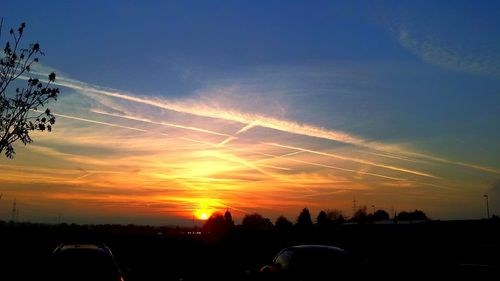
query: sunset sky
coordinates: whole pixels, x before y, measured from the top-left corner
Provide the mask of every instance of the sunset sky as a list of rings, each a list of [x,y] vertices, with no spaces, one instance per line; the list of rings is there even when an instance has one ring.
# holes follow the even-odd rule
[[[203,213],[230,210],[238,222],[245,214],[257,212],[273,220],[281,214],[294,221],[301,209],[307,206],[315,217],[320,210],[340,209],[350,217],[354,199],[359,206],[395,211],[421,209],[435,219],[468,219],[486,217],[485,194],[489,195],[491,213],[500,213],[500,1],[220,1],[49,1],[6,1],[0,11],[4,19],[3,44],[6,27],[17,27],[20,22],[27,22],[25,43],[39,41],[46,55],[33,72],[33,76],[56,72],[61,94],[57,102],[49,106],[58,117],[52,133],[33,133],[34,143],[25,147],[18,143],[14,160],[0,157],[0,220],[10,220],[13,200],[17,202],[20,221],[49,222],[173,224],[189,225]]]

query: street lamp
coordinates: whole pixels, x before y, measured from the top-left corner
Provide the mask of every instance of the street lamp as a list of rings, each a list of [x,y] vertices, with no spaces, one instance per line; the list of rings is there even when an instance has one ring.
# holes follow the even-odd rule
[[[486,200],[487,217],[488,220],[490,218],[489,205],[488,199],[488,195],[484,195],[484,196]]]

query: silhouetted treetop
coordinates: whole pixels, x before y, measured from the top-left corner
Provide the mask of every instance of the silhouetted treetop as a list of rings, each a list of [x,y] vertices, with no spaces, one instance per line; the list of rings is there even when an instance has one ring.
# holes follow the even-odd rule
[[[247,229],[252,230],[269,230],[273,228],[273,224],[272,223],[268,218],[265,218],[261,215],[256,213],[254,214],[249,214],[245,215],[242,222],[242,226]]]
[[[33,141],[30,135],[30,131],[51,131],[55,121],[55,117],[48,108],[44,108],[51,100],[56,100],[59,93],[59,89],[52,86],[56,78],[56,73],[50,73],[45,81],[28,76],[34,64],[39,62],[39,56],[44,55],[38,42],[31,44],[26,48],[21,47],[26,23],[21,23],[17,30],[10,29],[10,37],[5,44],[0,57],[0,153],[4,153],[9,158],[13,158],[15,151],[13,145],[16,141],[20,141],[25,145]],[[13,83],[19,80],[26,80],[26,86],[13,89],[12,85],[20,83]],[[2,33],[3,17],[0,22],[0,40]]]
[[[338,210],[329,210],[327,214],[328,219],[335,225],[337,225],[342,224],[346,222],[346,219],[343,214],[342,211]]]
[[[319,228],[325,228],[329,226],[330,220],[329,220],[326,212],[322,210],[323,211],[320,211],[316,219],[316,223]]]
[[[425,213],[423,211],[419,210],[416,210],[412,212],[401,211],[397,216],[397,220],[400,221],[422,221],[429,220],[429,219]]]
[[[207,232],[214,233],[218,233],[223,232],[226,228],[226,221],[222,214],[218,213],[213,213],[205,223],[203,227],[203,230]]]
[[[311,215],[308,209],[306,208],[304,208],[299,215],[297,221],[297,227],[302,228],[308,228],[312,227],[313,223],[312,222]]]
[[[278,217],[275,223],[275,228],[280,231],[288,231],[292,229],[293,225],[293,223],[285,217],[283,216],[279,216],[281,217]]]
[[[375,221],[380,221],[389,220],[389,214],[384,210],[377,210],[372,216],[372,220]]]
[[[351,219],[352,222],[364,223],[367,221],[368,217],[367,210],[366,206],[364,206],[360,208],[354,213],[352,218]]]
[[[226,210],[225,214],[224,212],[224,217],[225,221],[228,226],[234,226],[234,223],[231,212],[228,211],[230,210]]]

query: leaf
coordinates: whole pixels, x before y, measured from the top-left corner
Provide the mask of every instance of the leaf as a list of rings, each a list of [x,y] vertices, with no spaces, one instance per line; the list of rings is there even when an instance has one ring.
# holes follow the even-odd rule
[[[55,81],[56,77],[56,75],[53,71],[52,73],[50,73],[48,77],[51,82]]]

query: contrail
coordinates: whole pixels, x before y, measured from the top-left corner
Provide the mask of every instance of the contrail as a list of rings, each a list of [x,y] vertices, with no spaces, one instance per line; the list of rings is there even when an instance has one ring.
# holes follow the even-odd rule
[[[157,99],[145,98],[122,93],[114,90],[103,89],[93,85],[63,78],[59,78],[55,83],[57,85],[82,91],[81,92],[108,96],[173,111],[199,116],[226,120],[251,125],[263,127],[300,135],[304,135],[326,139],[339,142],[375,148],[377,145],[373,143],[369,143],[362,139],[340,131],[329,130],[311,125],[298,123],[293,121],[278,119],[271,117],[254,114],[249,114],[236,111],[220,109],[209,106],[203,104],[191,103],[173,102],[162,99]],[[247,125],[243,129],[248,130]]]
[[[297,147],[284,145],[273,143],[264,143],[264,144],[272,146],[286,148],[294,150],[302,151],[310,153],[334,158],[349,161],[356,162],[356,163],[369,165],[382,168],[393,170],[401,172],[408,173],[431,178],[439,179],[440,178],[423,172],[411,170],[399,167],[381,164],[376,163],[369,161],[361,159],[354,158],[337,155],[334,154],[321,152]]]
[[[252,162],[255,163],[261,161],[268,160],[276,158],[285,159],[289,161],[316,166],[320,167],[333,169],[351,173],[367,175],[377,177],[394,180],[403,181],[408,179],[388,176],[380,174],[373,173],[349,169],[328,165],[300,160],[286,157],[300,153],[298,152],[294,152],[283,155],[276,155],[248,150],[240,148],[236,148],[228,146],[225,146],[226,149],[237,151],[249,152],[254,153],[265,156],[270,158],[263,159]],[[201,141],[183,137],[179,137],[182,139],[199,143],[205,144],[210,146],[217,147],[217,145],[209,142]],[[286,169],[285,167],[281,169]]]
[[[283,155],[275,156],[268,158],[266,158],[254,161],[255,162],[259,162],[271,160],[280,157],[278,158],[282,158],[295,155],[298,154],[305,152],[303,151],[293,151],[295,152],[288,153]]]
[[[446,159],[443,158],[416,153],[408,153],[411,155],[432,160],[436,162],[439,162],[447,164],[452,164],[462,166],[467,168],[479,170],[485,172],[496,174],[500,174],[500,170],[493,168],[475,164],[468,163],[457,161],[453,161]]]
[[[133,116],[107,112],[94,109],[90,109],[91,112],[109,116],[122,118],[137,121],[139,121],[152,124],[160,125],[188,130],[190,130],[210,134],[222,136],[230,136],[230,135],[222,133],[212,131],[200,128],[188,126],[185,126],[177,124],[163,122],[153,121],[153,120],[140,117]]]
[[[248,124],[235,133],[234,136],[231,136],[227,138],[220,143],[219,142],[219,146],[221,146],[228,143],[233,140],[238,139],[235,136],[239,134],[247,131],[254,127],[258,124],[258,122],[257,120],[250,123]]]
[[[358,174],[362,174],[377,177],[394,180],[404,181],[408,179],[387,176],[380,174],[373,173],[349,169],[328,165],[317,163],[290,158],[286,157],[299,153],[294,152],[283,155],[277,155],[266,153],[252,151],[244,149],[231,147],[229,146],[225,146],[226,150],[227,149],[238,151],[250,152],[265,156],[270,158],[268,158],[255,161],[253,163],[262,161],[269,160],[276,158],[284,159],[289,161],[321,167],[325,168],[329,168],[342,171],[347,172]],[[215,144],[206,143],[213,146]],[[198,141],[204,143],[204,142]]]
[[[237,137],[231,136],[229,136],[229,137],[225,139],[221,142],[218,144],[216,145],[220,147],[221,146],[223,146],[231,141],[235,139],[237,139]]]
[[[273,178],[278,178],[276,179],[284,180],[283,179],[276,175],[267,172],[256,166],[259,164],[255,164],[239,157],[236,158],[240,159],[242,159],[238,161],[234,161],[232,162],[237,162],[245,166],[255,170]],[[218,144],[214,144],[209,142],[197,140],[189,138],[183,137],[179,137],[179,139],[185,140],[193,142],[207,145],[213,147],[219,147]],[[230,150],[236,151],[240,151],[253,152],[248,150],[240,149],[233,149],[228,147],[224,147]],[[288,168],[283,168],[279,167],[282,169],[286,169]],[[226,160],[231,161],[231,160],[226,159]],[[278,167],[274,167],[275,169]],[[258,165],[261,166],[263,165]]]
[[[369,172],[360,171],[349,169],[328,165],[312,162],[289,158],[278,156],[275,157],[278,158],[282,158],[286,159],[290,161],[306,164],[321,167],[333,169],[351,173],[367,175],[377,177],[394,180],[400,181],[404,181],[407,180],[407,179],[388,176]]]
[[[142,129],[131,127],[119,125],[111,123],[98,121],[89,119],[61,114],[51,113],[56,116],[65,118],[75,120],[86,122],[103,125],[120,128],[131,130],[133,130],[143,132],[150,132],[150,131]],[[43,111],[35,110],[32,111],[43,113]],[[164,135],[168,135],[166,134],[161,134]]]
[[[286,157],[297,153],[294,152],[286,154],[283,156],[257,152],[243,149],[239,148],[234,148],[226,146],[224,147],[231,150],[248,152],[257,153],[269,157],[286,159],[289,161],[305,164],[326,168],[328,168],[357,174],[361,174],[394,180],[405,180],[407,179],[393,177],[367,172],[343,168],[311,162],[305,161],[300,160]],[[110,123],[97,121],[88,119],[61,114],[54,114],[54,115],[66,118],[80,121],[93,123],[115,127],[139,131],[144,132],[149,132],[149,131],[141,129],[130,127],[123,126]],[[282,179],[273,174],[271,174],[257,167],[258,164],[253,164],[243,159],[243,163],[239,161],[239,163],[243,165],[256,170],[264,174],[274,178]],[[199,143],[207,145],[214,147],[217,147],[217,144],[193,139],[184,137],[177,137],[187,141]],[[282,147],[287,148],[287,146],[275,144]],[[288,169],[286,168],[279,167],[282,169]]]
[[[365,151],[361,150],[357,150],[358,152],[373,155],[388,158],[399,160],[416,163],[426,163],[428,164],[429,162],[422,160],[413,159],[405,156],[398,155],[385,152],[379,152],[381,153]]]
[[[237,135],[241,133],[245,132],[256,126],[258,126],[259,122],[260,121],[256,120],[248,124],[235,133],[235,135]]]
[[[368,141],[341,131],[331,130],[307,124],[303,124],[292,121],[254,114],[249,114],[231,110],[227,110],[197,103],[174,102],[163,99],[156,99],[139,97],[110,89],[106,89],[93,85],[74,80],[64,78],[58,78],[58,80],[53,84],[87,93],[107,96],[173,111],[204,117],[219,119],[241,123],[249,125],[256,121],[255,126],[277,130],[289,133],[319,138],[358,146],[384,152],[399,151],[396,153],[410,156],[414,156],[443,163],[456,165],[489,173],[500,174],[500,170],[489,167],[457,161],[452,161],[430,155],[415,153],[408,151],[401,151],[399,147]]]
[[[271,165],[261,164],[256,164],[256,165],[268,168],[276,169],[281,170],[287,171],[291,171],[293,169],[281,167]],[[256,160],[254,163],[257,162]]]

